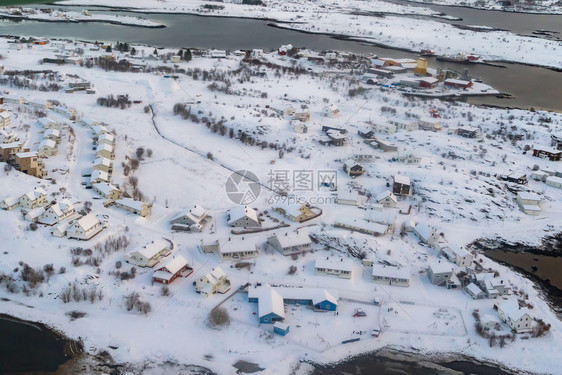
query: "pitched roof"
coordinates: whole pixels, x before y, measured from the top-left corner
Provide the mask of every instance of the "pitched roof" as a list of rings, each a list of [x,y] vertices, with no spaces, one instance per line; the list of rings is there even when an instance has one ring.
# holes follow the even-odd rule
[[[47,195],[46,191],[42,188],[37,188],[32,191],[26,193],[26,194],[23,195],[28,197],[27,198],[31,201],[33,201],[40,198],[41,196],[45,196]]]
[[[483,293],[484,293],[476,284],[472,283],[471,283],[466,286],[467,291],[471,292],[470,293],[470,294],[477,295]]]
[[[55,148],[56,148],[56,143],[54,140],[46,138],[44,138],[39,144],[38,148],[44,147]]]
[[[85,231],[86,231],[99,224],[99,220],[97,218],[94,213],[89,213],[77,221],[77,224]]]
[[[92,171],[90,179],[91,181],[102,180],[107,182],[108,180],[109,182],[109,176],[107,172],[99,170],[95,170],[93,171]]]
[[[142,211],[147,204],[140,201],[135,200],[131,198],[121,198],[116,201],[116,203],[139,211]]]
[[[45,126],[49,125],[51,123],[56,123],[55,121],[47,117],[41,117],[43,118],[39,118],[37,121],[40,125]]]
[[[498,310],[500,310],[510,319],[515,322],[522,318],[525,314],[529,314],[529,310],[526,308],[521,308],[518,301],[513,299],[502,301],[497,304]]]
[[[173,275],[180,271],[183,267],[188,265],[188,263],[186,259],[181,255],[177,255],[176,257],[171,260],[162,267],[159,269],[161,270],[169,273]]]
[[[237,206],[228,211],[228,213],[230,217],[229,223],[233,222],[241,218],[246,217],[247,217],[256,222],[259,222],[256,210],[250,207],[246,206]]]
[[[431,269],[434,274],[445,273],[452,273],[453,271],[453,266],[451,266],[451,264],[452,263],[436,261],[438,262],[430,262],[427,269]]]
[[[410,185],[410,179],[408,176],[404,176],[399,174],[395,174],[393,178],[394,182],[397,183],[405,185]]]
[[[296,232],[286,232],[282,234],[272,236],[277,238],[282,248],[288,248],[292,247],[311,243],[311,240],[307,232],[303,230],[300,230]]]
[[[119,191],[116,187],[108,183],[104,182],[100,182],[98,183],[92,184],[93,188],[98,191],[103,195],[106,196],[110,194],[111,192],[115,191]]]
[[[110,167],[112,163],[112,160],[103,157],[99,157],[94,160],[94,166],[100,165],[104,165],[105,166]]]
[[[143,256],[148,259],[150,259],[156,255],[165,248],[169,248],[169,243],[165,240],[161,238],[153,241],[134,251],[132,252],[137,252]]]
[[[387,197],[391,199],[395,202],[397,203],[397,199],[395,195],[389,190],[385,190],[385,191],[381,193],[376,196],[375,201],[379,202],[382,200],[387,198]]]
[[[372,269],[372,276],[377,276],[381,277],[394,278],[410,280],[410,271],[408,268],[395,266],[386,265],[378,264],[373,264]]]
[[[319,268],[326,269],[341,271],[347,271],[351,272],[353,268],[353,263],[351,260],[339,257],[319,256],[315,261],[315,268]]]

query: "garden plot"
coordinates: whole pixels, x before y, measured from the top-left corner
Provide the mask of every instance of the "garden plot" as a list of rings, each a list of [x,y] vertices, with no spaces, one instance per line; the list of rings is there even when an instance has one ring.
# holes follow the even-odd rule
[[[382,331],[398,332],[412,334],[421,334],[443,336],[462,336],[466,335],[465,325],[459,309],[450,307],[425,306],[407,303],[396,302],[391,304],[382,306],[381,311],[381,326]]]

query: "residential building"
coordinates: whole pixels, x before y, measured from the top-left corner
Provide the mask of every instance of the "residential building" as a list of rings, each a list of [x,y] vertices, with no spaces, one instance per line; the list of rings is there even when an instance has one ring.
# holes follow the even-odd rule
[[[152,267],[159,263],[161,259],[167,256],[171,253],[171,244],[167,240],[160,238],[162,239],[157,239],[147,244],[142,247],[127,254],[125,258],[126,262],[141,267]]]
[[[353,267],[353,263],[351,260],[339,257],[323,256],[319,256],[315,261],[315,273],[318,275],[336,275],[341,278],[350,279],[352,276]]]
[[[499,318],[504,322],[514,331],[518,333],[531,332],[533,328],[533,320],[528,309],[528,308],[520,306],[518,301],[514,299],[509,299],[511,300],[502,301],[496,304]]]
[[[108,134],[110,133],[108,129],[105,126],[101,125],[95,125],[92,127],[92,131],[94,135],[94,136],[99,137],[104,134]]]
[[[291,125],[295,133],[304,134],[306,134],[308,131],[308,126],[303,122],[299,120],[292,120],[291,123]]]
[[[93,170],[97,170],[103,172],[107,174],[112,174],[113,170],[113,160],[102,157],[99,157],[94,160],[94,163]]]
[[[41,188],[37,188],[23,195],[19,199],[19,203],[20,207],[29,210],[45,206],[47,203],[47,194],[45,190]]]
[[[541,158],[550,160],[551,161],[560,161],[562,158],[562,150],[558,150],[553,148],[543,147],[535,147],[533,150],[533,156]]]
[[[411,184],[410,179],[409,177],[398,174],[397,174],[393,176],[393,190],[392,192],[396,195],[407,196],[411,194]]]
[[[418,121],[419,128],[423,130],[430,131],[439,131],[442,129],[441,120],[436,118],[430,117],[426,118],[420,118]]]
[[[88,240],[101,231],[105,228],[93,213],[89,213],[78,220],[68,227],[66,231],[68,238],[72,238],[80,240]]]
[[[442,248],[441,251],[444,256],[450,261],[461,267],[471,267],[474,257],[471,253],[461,247],[457,245],[449,245]]]
[[[560,177],[552,176],[548,176],[545,181],[546,185],[560,189],[562,189],[562,178]]]
[[[392,231],[395,227],[396,217],[396,213],[389,211],[369,210],[366,214],[365,219],[370,222],[377,223],[382,225],[386,225],[388,227],[388,231]]]
[[[44,128],[45,129],[55,129],[60,130],[61,127],[60,124],[51,119],[47,117],[42,117],[37,120],[38,125]]]
[[[56,155],[57,151],[57,145],[55,141],[51,139],[43,139],[40,143],[38,147],[38,151],[39,156],[44,157],[48,157]]]
[[[353,205],[357,206],[361,204],[361,199],[357,190],[343,190],[337,193],[337,204],[348,205]]]
[[[286,232],[279,234],[275,234],[267,239],[267,244],[271,246],[275,249],[280,252],[285,256],[290,255],[307,252],[312,250],[312,243],[310,237],[306,231],[301,230],[294,232]]]
[[[389,207],[393,208],[397,207],[397,199],[395,195],[389,190],[385,190],[385,191],[379,194],[375,197],[375,202],[382,205],[384,207]]]
[[[50,139],[56,142],[56,143],[60,142],[61,138],[61,133],[59,130],[51,128],[52,129],[49,129],[45,130],[43,137],[45,139]]]
[[[322,115],[327,117],[334,118],[340,116],[340,111],[336,105],[335,104],[331,104],[323,108],[322,113]]]
[[[35,222],[35,223],[38,222],[39,217],[44,213],[45,209],[43,207],[40,207],[33,209],[25,213],[24,218],[26,221]]]
[[[38,222],[43,224],[52,225],[56,224],[66,219],[75,214],[75,209],[73,204],[67,199],[64,199],[48,207],[47,207],[38,219]]]
[[[282,336],[286,336],[289,332],[290,325],[283,323],[279,321],[276,321],[273,325],[273,332]]]
[[[14,196],[10,197],[8,197],[1,201],[0,202],[0,209],[7,210],[12,210],[18,207],[19,205],[19,198]]]
[[[0,129],[5,129],[11,127],[11,112],[3,110],[1,111],[0,112]]]
[[[380,284],[384,284],[394,286],[408,287],[410,282],[410,270],[404,267],[394,266],[378,264],[373,264],[372,269],[372,278],[373,282]]]
[[[113,147],[111,145],[105,144],[99,144],[96,148],[96,157],[102,157],[108,159],[114,159]]]
[[[11,162],[15,162],[15,155],[18,153],[22,152],[22,143],[17,142],[14,142],[10,143],[0,144],[0,162],[4,162],[8,163]]]
[[[98,125],[102,124],[98,121],[94,119],[90,118],[84,118],[80,120],[80,124],[92,128],[97,125]]]
[[[174,230],[195,231],[199,232],[203,231],[206,226],[212,219],[207,210],[197,205],[195,205],[191,208],[183,211],[178,214],[171,220],[172,228]]]
[[[255,228],[261,226],[261,222],[259,220],[258,215],[256,210],[248,206],[238,206],[228,211],[227,216],[227,221],[229,226],[234,227]]]
[[[479,129],[474,127],[468,126],[464,126],[462,127],[458,127],[456,131],[456,133],[460,136],[467,138],[476,138],[478,134]]]
[[[0,129],[0,144],[4,144],[13,143],[19,141],[19,136],[18,138],[17,134],[12,131],[7,131],[3,129]],[[0,158],[1,156],[1,150],[0,152]]]
[[[365,169],[359,164],[354,161],[353,159],[349,159],[343,163],[343,168],[344,172],[348,174],[348,176],[352,177],[356,177],[360,176],[365,173]]]
[[[104,133],[99,136],[98,137],[97,143],[100,144],[106,144],[112,146],[114,145],[115,141],[115,139],[113,135],[109,133]]]
[[[203,295],[207,297],[213,294],[218,293],[223,294],[227,292],[231,289],[231,285],[229,281],[225,272],[219,267],[216,267],[202,277],[196,280],[195,285],[196,292]]]
[[[37,151],[28,151],[26,152],[20,152],[15,154],[15,168],[23,173],[36,177],[41,178],[46,177],[47,173],[44,169],[44,164],[39,160]]]
[[[448,280],[452,279],[453,273],[453,267],[447,262],[436,261],[438,262],[431,262],[428,266],[427,273],[430,280],[432,284],[440,286],[445,286]]]
[[[527,192],[518,192],[517,195],[516,201],[523,212],[530,215],[540,215],[541,211],[541,205],[543,200],[537,195],[533,193]]]
[[[418,223],[415,225],[410,227],[413,233],[419,238],[421,242],[426,244],[432,247],[437,247],[439,244],[440,235],[437,232],[436,228],[422,223]]]
[[[486,295],[483,290],[481,290],[479,286],[474,283],[470,283],[465,287],[465,291],[474,299],[481,299],[485,298]]]
[[[449,78],[451,79],[447,79],[444,81],[444,85],[447,86],[455,88],[461,88],[465,89],[469,88],[473,86],[473,82],[471,81],[455,79]]]
[[[99,170],[96,169],[92,171],[90,178],[90,184],[104,183],[108,183],[110,179],[109,175],[106,172]]]
[[[113,201],[117,200],[123,196],[123,193],[118,189],[114,186],[106,182],[98,182],[100,183],[96,183],[92,184],[92,189],[103,197],[109,200]]]
[[[151,211],[151,205],[135,200],[131,198],[121,198],[115,201],[115,205],[120,208],[142,217],[145,217],[149,215]]]
[[[289,204],[286,206],[273,207],[273,211],[277,212],[284,216],[288,219],[295,222],[301,223],[309,220],[318,216],[318,213],[314,212],[307,204],[303,203],[297,203],[293,204]]]
[[[388,226],[376,223],[372,223],[361,219],[354,219],[346,217],[341,217],[332,225],[335,227],[344,229],[374,236],[379,236],[387,234],[388,230]]]
[[[169,261],[163,266],[157,269],[154,273],[152,278],[154,282],[165,284],[171,284],[176,278],[181,276],[186,277],[190,275],[194,270],[188,264],[187,260],[181,255],[177,255],[177,256]]]
[[[293,114],[295,120],[298,120],[302,122],[308,122],[310,119],[310,113],[308,112],[295,112],[294,115]]]
[[[227,241],[220,243],[216,240],[216,252],[219,254],[222,261],[237,261],[239,260],[253,258],[259,255],[259,251],[257,245],[249,240],[245,240],[243,236],[241,237],[229,237]],[[214,247],[211,245],[212,249]]]

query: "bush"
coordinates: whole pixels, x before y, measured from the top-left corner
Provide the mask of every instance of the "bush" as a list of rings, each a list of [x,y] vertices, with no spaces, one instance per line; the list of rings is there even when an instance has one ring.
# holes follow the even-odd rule
[[[209,321],[212,325],[216,327],[228,325],[230,322],[230,318],[228,313],[226,309],[222,307],[219,307],[212,309],[209,315]]]
[[[291,265],[288,272],[289,275],[294,275],[297,271],[297,267],[295,265]]]
[[[29,224],[29,229],[32,231],[36,231],[38,228],[38,224],[33,222]]]
[[[170,292],[169,287],[167,285],[163,285],[160,291],[161,295],[164,296],[169,296]]]

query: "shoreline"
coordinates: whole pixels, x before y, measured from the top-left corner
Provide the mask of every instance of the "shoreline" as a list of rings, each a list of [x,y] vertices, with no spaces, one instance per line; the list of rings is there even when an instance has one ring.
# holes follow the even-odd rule
[[[491,9],[473,6],[456,4],[440,4],[431,2],[427,2],[411,0],[401,0],[407,3],[416,4],[424,6],[434,6],[451,7],[468,9],[472,9],[484,11],[500,12],[507,13],[527,14],[538,15],[562,15],[562,10],[557,12],[553,12],[547,13],[546,11],[540,12],[542,11],[525,11],[521,10]]]
[[[96,19],[66,20],[38,19],[23,16],[15,16],[0,14],[0,19],[8,20],[14,22],[20,22],[24,21],[33,22],[58,23],[77,23],[75,24],[84,23],[104,23],[123,26],[127,26],[147,28],[151,29],[166,28],[166,26],[162,24],[158,25],[145,25],[133,23],[108,20]]]

